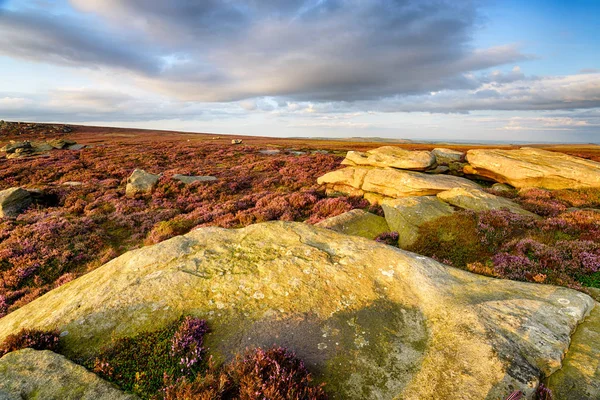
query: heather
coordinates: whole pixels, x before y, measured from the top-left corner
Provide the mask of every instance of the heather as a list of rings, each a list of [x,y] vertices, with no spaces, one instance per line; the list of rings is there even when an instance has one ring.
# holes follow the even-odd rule
[[[7,336],[0,346],[0,357],[1,357],[10,352],[11,352],[26,348],[30,348],[38,350],[50,350],[54,351],[58,348],[59,342],[59,331],[46,331],[31,329],[21,329],[18,333]]]
[[[129,250],[145,245],[153,244],[187,232],[196,227],[209,225],[234,228],[271,220],[307,221],[311,223],[357,208],[368,208],[369,204],[362,198],[328,198],[316,182],[317,177],[338,167],[340,159],[335,155],[309,152],[299,155],[284,151],[277,155],[262,155],[257,147],[220,144],[206,140],[190,142],[174,141],[111,142],[78,151],[49,152],[48,156],[14,160],[0,159],[0,189],[18,186],[40,190],[33,205],[17,218],[0,220],[0,316],[31,301],[44,293],[93,269]],[[135,167],[163,174],[155,191],[148,197],[129,198],[125,196],[125,181]],[[216,176],[217,182],[198,182],[187,185],[170,178],[175,174]]]
[[[518,215],[504,210],[494,210],[477,213],[466,211],[459,211],[454,214],[426,224],[421,229],[419,238],[410,250],[426,255],[453,266],[496,277],[532,282],[553,284],[580,289],[584,286],[599,287],[600,265],[600,211],[589,209],[567,209],[551,217],[539,218]],[[549,202],[543,204],[552,206],[554,198],[548,198]]]

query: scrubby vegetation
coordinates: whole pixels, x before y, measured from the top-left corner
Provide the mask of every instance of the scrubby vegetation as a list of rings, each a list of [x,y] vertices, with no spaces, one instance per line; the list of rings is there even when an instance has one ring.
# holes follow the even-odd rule
[[[432,257],[447,264],[490,276],[533,282],[554,284],[580,289],[584,286],[600,287],[600,211],[589,207],[599,207],[600,190],[572,190],[550,191],[534,189],[519,193],[515,192],[507,195],[530,210],[545,218],[537,218],[519,215],[500,210],[487,211],[479,213],[460,211],[422,226],[417,242],[411,247],[412,251]]]
[[[32,348],[38,350],[50,350],[54,351],[58,348],[59,340],[59,331],[46,331],[30,329],[23,329],[15,334],[8,335],[0,346],[0,357],[1,357],[10,352],[11,352],[26,348]]]

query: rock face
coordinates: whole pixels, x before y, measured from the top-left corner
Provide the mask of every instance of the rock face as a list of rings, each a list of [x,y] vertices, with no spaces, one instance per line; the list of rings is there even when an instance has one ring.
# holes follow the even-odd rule
[[[400,199],[386,200],[381,204],[391,231],[396,231],[399,235],[398,245],[402,248],[407,248],[414,243],[417,238],[419,233],[419,227],[425,223],[436,219],[443,216],[451,215],[454,211],[452,207],[434,196],[422,196],[418,197],[409,197]]]
[[[390,231],[390,230],[385,218],[379,216],[359,209],[355,209],[337,216],[329,218],[316,224],[316,226],[333,230],[345,234],[364,237],[370,239],[374,239],[381,234]]]
[[[16,187],[18,188],[12,188],[0,191],[0,217],[15,217],[25,208],[31,204],[32,200],[31,194],[26,190]]]
[[[590,315],[578,328],[572,338],[572,342],[566,357],[563,362],[563,367],[549,378],[548,385],[553,392],[555,399],[600,399],[600,308],[598,302]]]
[[[30,349],[25,349],[9,353],[0,359],[0,399],[7,400],[35,399],[58,400],[97,400],[101,399],[120,400],[135,400],[137,396],[126,394],[82,367],[57,354],[47,350],[41,351]]]
[[[503,399],[516,388],[524,391],[530,400],[541,376],[547,376],[559,369],[573,331],[595,305],[589,296],[566,288],[486,278],[446,266],[431,259],[368,240],[304,224],[278,221],[254,225],[237,230],[208,227],[124,254],[101,267],[54,290],[0,319],[0,340],[24,327],[61,330],[65,351],[73,356],[91,355],[114,336],[127,337],[144,330],[157,329],[187,313],[206,318],[212,330],[205,342],[219,361],[248,347],[282,345],[295,350],[318,380],[325,380],[332,399],[457,399]]]
[[[0,151],[6,152],[6,159],[12,159],[30,156],[44,155],[54,149],[76,149],[78,150],[86,146],[76,144],[74,141],[61,139],[53,139],[47,142],[41,141],[23,141],[19,142],[13,141],[1,148]]]
[[[435,157],[438,164],[447,165],[452,162],[460,162],[463,158],[465,154],[462,152],[454,150],[443,148],[435,148],[431,152]]]
[[[349,151],[346,156],[344,163],[348,165],[373,166],[376,167],[389,167],[401,169],[416,170],[426,170],[435,164],[435,158],[429,151],[412,151],[390,146],[384,146],[376,149],[370,150],[365,153],[354,151]]]
[[[531,187],[537,187],[549,189],[581,188],[600,187],[600,163],[560,153],[531,148],[523,148],[516,150],[468,150],[467,159],[474,172],[479,175],[495,180],[501,183],[507,183],[516,188]]]
[[[154,174],[148,173],[143,170],[135,169],[128,179],[126,187],[126,196],[132,197],[138,194],[148,194],[152,192],[157,184],[160,176]]]
[[[454,206],[465,209],[476,211],[481,211],[501,209],[507,209],[514,213],[534,217],[538,216],[524,209],[510,200],[490,194],[482,190],[476,189],[455,188],[450,190],[438,193],[437,197],[441,200]]]
[[[184,183],[185,184],[190,184],[196,182],[207,182],[216,181],[217,179],[216,177],[210,176],[189,176],[178,174],[174,174],[172,178],[179,181]]]
[[[353,195],[364,195],[370,192],[381,196],[376,202],[386,198],[400,198],[404,197],[434,195],[440,192],[457,187],[470,188],[480,188],[477,184],[463,178],[444,175],[433,175],[410,171],[404,171],[391,168],[349,167],[341,170],[334,171],[318,178],[318,184],[326,184],[332,190]]]

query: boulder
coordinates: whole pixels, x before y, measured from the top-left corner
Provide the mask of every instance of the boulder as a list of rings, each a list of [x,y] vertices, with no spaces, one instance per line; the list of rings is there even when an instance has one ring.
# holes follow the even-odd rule
[[[447,172],[451,175],[458,176],[464,176],[464,174],[463,169],[469,164],[462,162],[453,162],[455,161],[448,163],[449,172]]]
[[[420,172],[399,170],[391,168],[348,167],[341,170],[333,171],[317,179],[319,184],[326,184],[328,188],[335,188],[338,192],[358,195],[362,192],[366,196],[367,192],[377,194],[381,198],[400,198],[404,197],[434,195],[442,191],[456,187],[479,188],[477,184],[466,179],[454,176],[425,174]],[[345,191],[348,187],[354,190]]]
[[[533,148],[523,148],[516,150],[468,150],[467,159],[476,174],[485,177],[489,178],[501,183],[507,183],[516,188],[531,187],[537,187],[549,189],[572,189],[600,187],[600,163],[560,153]]]
[[[15,217],[24,209],[32,203],[32,196],[28,191],[21,188],[16,187],[0,191],[0,217]]]
[[[65,139],[54,139],[47,141],[48,142],[46,143],[56,149],[62,149],[72,145],[76,145],[76,142],[71,140]]]
[[[352,163],[351,165],[371,166],[378,167],[389,167],[401,169],[418,170],[425,170],[431,167],[435,164],[435,158],[429,151],[412,151],[392,146],[384,146],[379,148],[367,151],[366,153],[354,151],[349,151],[346,156],[346,160]]]
[[[0,341],[23,328],[58,329],[62,332],[61,345],[69,357],[92,356],[113,337],[130,337],[143,331],[159,329],[186,313],[205,318],[212,329],[205,342],[216,362],[232,358],[234,354],[256,346],[282,345],[295,351],[313,373],[316,382],[325,381],[332,399],[457,399],[503,399],[515,389],[523,390],[530,400],[540,379],[559,370],[574,330],[595,305],[593,299],[582,293],[561,287],[488,278],[440,264],[434,260],[369,240],[301,223],[274,221],[232,230],[208,226],[157,244],[128,252],[93,271],[54,290],[0,319]]]
[[[552,391],[555,399],[600,399],[600,303],[596,303],[596,306],[589,316],[577,329],[573,336],[569,350],[563,362],[563,367],[548,378],[548,386]]]
[[[207,182],[216,181],[217,179],[216,177],[212,176],[189,176],[178,174],[174,174],[172,178],[179,181],[184,183],[185,184],[190,184],[196,182]]]
[[[415,242],[419,234],[419,227],[425,223],[436,219],[443,216],[451,215],[454,211],[452,207],[434,196],[422,196],[418,197],[409,197],[391,200],[383,200],[382,205],[386,219],[391,231],[396,231],[399,235],[398,245],[402,248],[407,248]]]
[[[232,139],[231,142],[231,144],[242,144],[243,140],[242,142],[242,139]]]
[[[67,146],[68,151],[69,150],[78,151],[84,149],[86,146],[82,144],[74,144]]]
[[[500,183],[496,183],[492,185],[490,189],[497,193],[508,192],[512,191],[515,189],[511,186],[506,184]]]
[[[17,141],[10,141],[10,143],[3,146],[0,150],[1,151],[8,153],[13,153],[18,149],[31,149],[31,142],[27,141],[15,142]]]
[[[124,393],[110,383],[100,378],[83,367],[70,361],[63,356],[47,350],[41,351],[30,349],[25,349],[9,353],[0,359],[0,399],[7,400],[36,399],[59,400],[97,400],[101,399],[120,400],[131,400],[138,398],[133,395]]]
[[[126,195],[130,197],[134,196],[137,194],[149,194],[153,191],[157,184],[160,177],[159,175],[152,174],[139,169],[135,169],[128,179],[126,187]]]
[[[458,151],[445,148],[434,148],[431,152],[435,157],[438,165],[439,164],[447,165],[452,162],[459,162],[465,157],[465,153]]]
[[[46,142],[31,142],[31,146],[34,153],[36,153],[40,154],[48,152],[54,149],[55,148]]]
[[[441,200],[456,207],[476,211],[482,211],[502,209],[507,209],[514,213],[533,217],[537,217],[537,215],[525,210],[515,203],[507,199],[491,194],[479,189],[461,188],[455,188],[450,190],[438,193],[437,197]]]
[[[374,239],[378,236],[390,230],[385,218],[379,216],[360,209],[355,209],[339,215],[329,218],[314,225],[320,227],[329,229],[346,234],[351,235],[364,237],[370,239]]]

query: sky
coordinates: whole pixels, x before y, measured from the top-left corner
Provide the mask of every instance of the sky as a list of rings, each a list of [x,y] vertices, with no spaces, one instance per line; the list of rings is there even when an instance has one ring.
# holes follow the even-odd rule
[[[196,0],[0,0],[0,119],[113,126],[286,137],[376,137],[420,140],[600,143],[600,0],[589,0]]]

